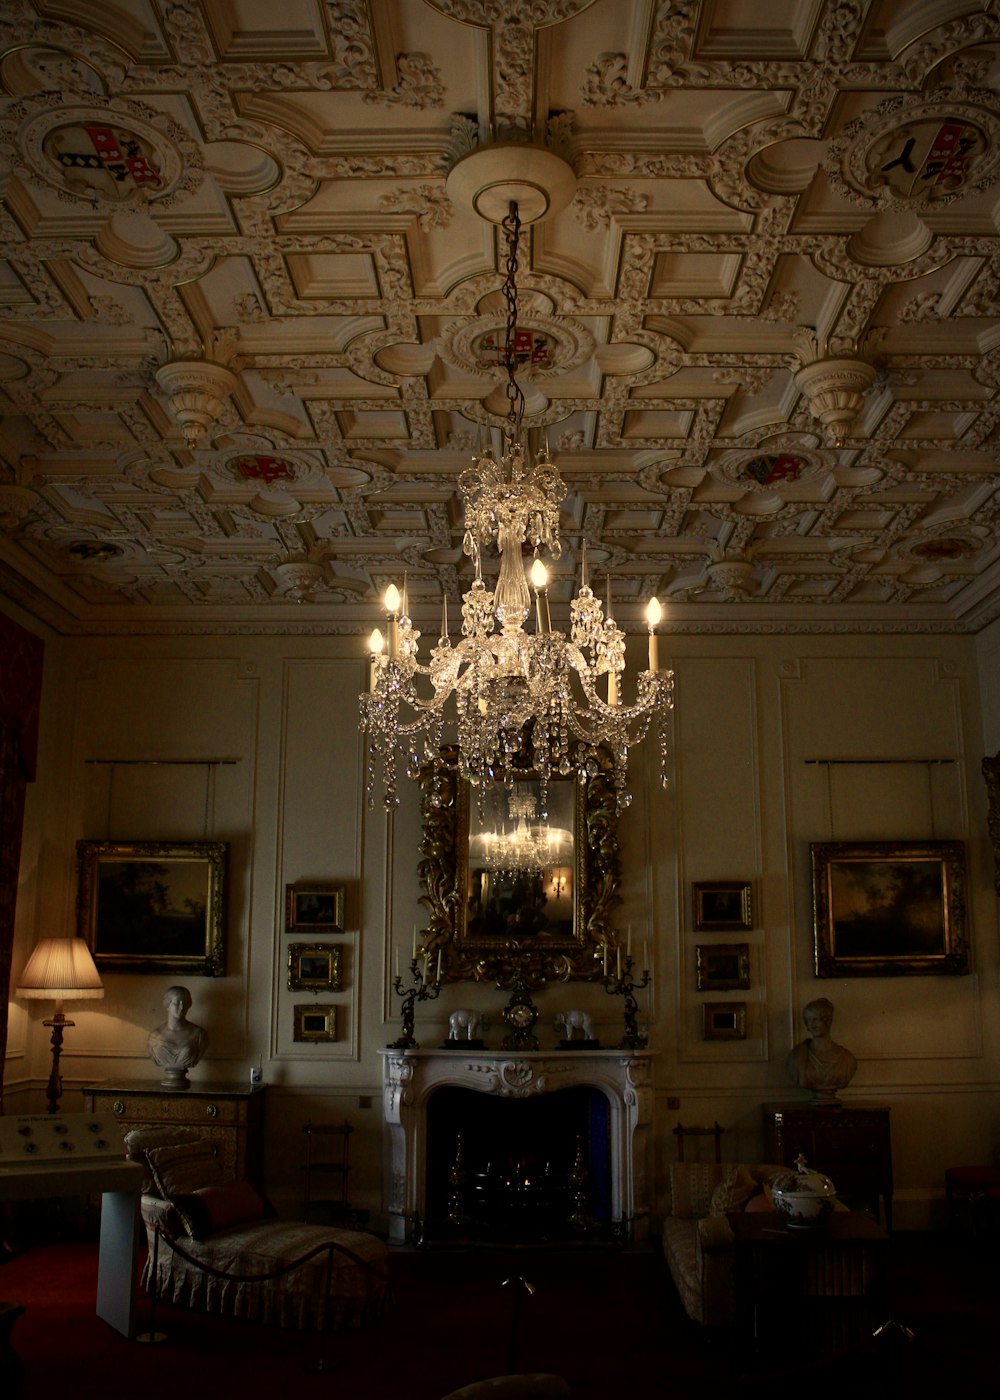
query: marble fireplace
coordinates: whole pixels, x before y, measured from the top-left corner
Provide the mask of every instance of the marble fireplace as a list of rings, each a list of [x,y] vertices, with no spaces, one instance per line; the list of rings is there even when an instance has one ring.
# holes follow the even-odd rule
[[[422,1239],[429,1208],[442,1199],[442,1173],[453,1149],[455,1128],[468,1129],[467,1140],[488,1133],[490,1121],[516,1158],[524,1135],[539,1140],[542,1154],[565,1159],[582,1137],[593,1143],[594,1160],[587,1164],[598,1182],[599,1212],[616,1238],[629,1239],[647,1215],[646,1155],[651,1115],[651,1052],[616,1049],[597,1049],[535,1052],[414,1048],[409,1050],[384,1049],[383,1097],[389,1148],[388,1210],[390,1239],[400,1242]],[[443,1122],[450,1123],[448,1144],[443,1148],[440,1136]]]

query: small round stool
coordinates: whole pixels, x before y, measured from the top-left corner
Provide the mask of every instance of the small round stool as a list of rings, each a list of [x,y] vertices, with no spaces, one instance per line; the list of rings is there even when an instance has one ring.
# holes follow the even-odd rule
[[[952,1227],[961,1232],[973,1234],[977,1233],[978,1202],[989,1195],[1000,1199],[1000,1166],[975,1165],[949,1168],[945,1172],[946,1195]]]

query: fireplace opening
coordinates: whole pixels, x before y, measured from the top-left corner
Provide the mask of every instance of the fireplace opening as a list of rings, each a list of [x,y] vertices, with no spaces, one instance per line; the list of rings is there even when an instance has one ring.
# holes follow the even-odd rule
[[[588,1086],[577,1086],[542,1095],[520,1098],[499,1097],[448,1085],[431,1095],[427,1107],[426,1217],[424,1225],[425,1236],[497,1243],[545,1243],[597,1237],[610,1231],[611,1210],[610,1105],[601,1090]]]

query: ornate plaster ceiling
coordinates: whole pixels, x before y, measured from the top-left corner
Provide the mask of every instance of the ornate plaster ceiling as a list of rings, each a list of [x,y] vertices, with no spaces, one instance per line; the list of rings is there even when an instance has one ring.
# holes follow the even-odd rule
[[[6,0],[0,12],[0,238],[0,591],[63,632],[178,630],[368,631],[383,587],[406,570],[411,611],[426,622],[468,582],[456,475],[508,408],[489,341],[503,330],[498,232],[445,189],[462,155],[501,142],[543,145],[571,165],[576,189],[568,206],[524,232],[519,278],[527,424],[544,433],[568,487],[553,610],[571,593],[584,539],[598,584],[610,567],[621,624],[638,625],[641,600],[658,593],[676,630],[977,630],[1000,613],[1000,236],[1000,16],[993,0],[506,0]]]

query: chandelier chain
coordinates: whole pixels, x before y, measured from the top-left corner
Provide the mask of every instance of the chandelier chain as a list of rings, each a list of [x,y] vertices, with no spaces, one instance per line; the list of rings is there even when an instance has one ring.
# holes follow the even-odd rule
[[[516,276],[517,272],[521,225],[517,202],[511,201],[508,214],[503,220],[501,226],[507,241],[507,251],[505,261],[505,279],[502,290],[506,308],[506,318],[503,363],[508,377],[505,389],[508,405],[508,419],[512,435],[516,435],[522,425],[525,406],[525,397],[516,379],[517,361],[517,332],[518,310]]]

